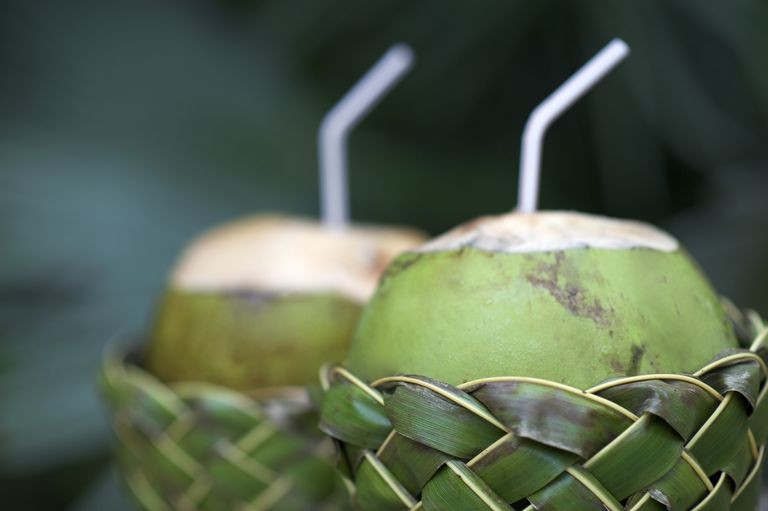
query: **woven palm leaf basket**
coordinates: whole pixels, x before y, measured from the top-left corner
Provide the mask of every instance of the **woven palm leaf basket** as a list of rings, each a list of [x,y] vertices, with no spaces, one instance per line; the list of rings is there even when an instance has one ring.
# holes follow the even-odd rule
[[[761,468],[768,431],[767,371],[768,328],[753,312],[735,319],[742,349],[726,352],[693,374],[650,374],[610,380],[584,390],[549,381],[522,377],[495,377],[453,386],[418,376],[398,375],[365,383],[341,366],[324,368],[322,378],[325,389],[321,428],[336,440],[343,472],[354,483],[356,506],[367,511],[412,510],[569,510],[757,510]]]
[[[140,508],[149,511],[191,510],[294,511],[346,510],[347,494],[342,481],[335,473],[328,461],[333,449],[317,429],[318,414],[303,388],[282,388],[246,394],[207,383],[164,384],[142,368],[139,354],[112,350],[105,358],[100,378],[101,390],[110,410],[112,424],[117,440],[117,457],[119,470],[130,492]]]

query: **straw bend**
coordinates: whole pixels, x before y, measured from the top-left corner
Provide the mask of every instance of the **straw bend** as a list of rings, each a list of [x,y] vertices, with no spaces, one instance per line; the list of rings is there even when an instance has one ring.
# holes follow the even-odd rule
[[[518,204],[518,210],[523,213],[529,213],[537,210],[541,155],[544,135],[551,124],[629,54],[629,46],[622,39],[614,39],[534,109],[526,123],[522,138],[522,142]]]
[[[414,58],[412,49],[404,44],[397,44],[389,49],[380,59],[326,115],[322,121],[318,136],[321,185],[321,214],[325,225],[334,228],[343,228],[348,222],[347,161],[346,140],[349,133],[362,119],[404,75],[412,66]]]

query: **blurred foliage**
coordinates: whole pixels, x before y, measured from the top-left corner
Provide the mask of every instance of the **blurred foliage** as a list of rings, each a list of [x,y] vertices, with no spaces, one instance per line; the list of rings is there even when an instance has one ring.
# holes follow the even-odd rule
[[[545,145],[542,207],[584,210],[656,222],[679,236],[725,295],[768,313],[768,199],[768,4],[760,0],[648,0],[643,2],[451,1],[241,0],[109,3],[92,0],[1,0],[0,5],[0,375],[0,496],[18,509],[120,509],[124,504],[105,464],[108,435],[91,383],[105,343],[116,335],[141,329],[178,251],[197,231],[228,218],[267,209],[315,215],[317,200],[315,130],[325,110],[396,40],[413,44],[418,56],[418,67],[354,134],[351,145],[353,215],[360,220],[412,224],[436,233],[472,216],[511,209],[514,204],[519,135],[528,113],[548,93],[613,36],[626,38],[633,56],[552,128]]]

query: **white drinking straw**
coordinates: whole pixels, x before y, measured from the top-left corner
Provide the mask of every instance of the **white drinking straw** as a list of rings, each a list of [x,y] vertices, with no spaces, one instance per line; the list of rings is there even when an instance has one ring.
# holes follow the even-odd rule
[[[599,81],[620,62],[628,56],[630,49],[622,39],[614,39],[534,109],[527,121],[523,132],[522,141],[517,211],[524,213],[531,213],[537,210],[541,155],[543,139],[549,126],[555,120]]]
[[[349,224],[347,174],[347,138],[350,132],[362,119],[404,75],[412,66],[414,55],[412,49],[404,44],[397,44],[389,49],[380,59],[325,116],[320,127],[318,137],[321,189],[321,213],[323,224],[330,228],[341,229]]]

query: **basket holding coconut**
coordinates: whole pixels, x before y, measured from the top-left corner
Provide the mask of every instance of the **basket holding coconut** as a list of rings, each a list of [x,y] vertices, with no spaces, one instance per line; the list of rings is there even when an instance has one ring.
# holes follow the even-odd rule
[[[130,489],[145,510],[188,509],[321,509],[325,500],[338,506],[340,486],[327,462],[330,451],[317,430],[317,403],[311,400],[304,387],[315,381],[318,368],[329,357],[343,357],[363,303],[372,291],[383,265],[400,251],[417,243],[421,236],[408,229],[354,227],[331,233],[315,222],[263,214],[219,227],[195,241],[181,257],[157,314],[147,345],[127,352],[113,351],[105,358],[102,385],[119,442],[119,462]]]
[[[756,314],[727,313],[705,276],[672,236],[646,224],[568,212],[534,212],[526,191],[537,187],[523,186],[519,212],[473,221],[394,259],[362,316],[344,366],[327,366],[321,375],[325,391],[321,428],[337,441],[342,471],[353,484],[357,508],[368,511],[405,510],[729,510],[756,510],[768,422],[767,377],[768,329]]]
[[[330,511],[348,508],[348,492],[332,467],[333,448],[317,428],[320,393],[313,389],[322,362],[343,357],[362,307],[371,295],[382,270],[395,255],[423,240],[423,235],[411,229],[346,225],[346,218],[332,219],[323,223],[277,215],[257,215],[213,229],[188,246],[173,273],[145,345],[123,351],[115,350],[106,355],[100,381],[117,439],[117,459],[123,477],[140,507],[148,511],[175,510]],[[339,154],[350,123],[356,120],[410,67],[410,50],[400,46],[389,51],[352,97],[355,117],[342,119],[342,132],[333,132],[330,142]],[[345,184],[338,180],[327,189],[336,191]],[[323,176],[345,169],[323,170]],[[339,123],[323,123],[337,129]]]

